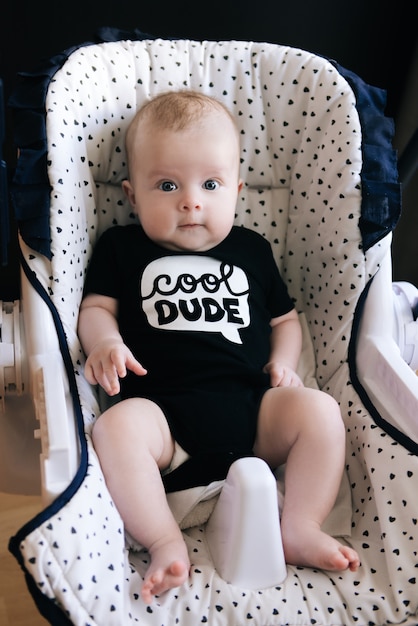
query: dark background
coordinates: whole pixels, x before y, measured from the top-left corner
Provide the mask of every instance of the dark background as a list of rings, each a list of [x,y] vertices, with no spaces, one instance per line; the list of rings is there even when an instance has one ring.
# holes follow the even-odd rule
[[[387,114],[395,120],[397,130],[395,144],[400,154],[418,122],[417,67],[415,60],[418,37],[415,17],[404,1],[390,3],[385,0],[286,0],[269,0],[249,1],[213,0],[207,3],[178,0],[170,2],[150,0],[147,4],[130,0],[76,0],[65,4],[48,0],[32,1],[4,0],[0,15],[0,74],[7,100],[18,80],[18,71],[32,69],[42,60],[73,45],[94,40],[99,26],[111,26],[129,30],[136,28],[144,32],[163,37],[202,39],[236,39],[273,42],[299,47],[332,58],[358,74],[367,82],[387,90]],[[418,236],[418,208],[416,206],[416,174],[404,192],[404,210],[399,227],[395,230],[394,253],[394,278],[411,281],[418,285],[418,261],[416,252]],[[9,267],[0,267],[0,299],[9,300],[20,298],[15,223],[11,217],[11,239],[9,247]],[[9,178],[13,172],[16,156],[13,140],[11,115],[6,106],[6,128],[3,156],[7,163]]]

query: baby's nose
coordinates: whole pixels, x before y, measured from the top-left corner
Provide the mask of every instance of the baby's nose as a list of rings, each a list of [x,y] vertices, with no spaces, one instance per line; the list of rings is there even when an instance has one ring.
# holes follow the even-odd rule
[[[194,193],[185,193],[181,200],[181,208],[184,210],[200,210],[202,207],[202,201],[198,194]]]

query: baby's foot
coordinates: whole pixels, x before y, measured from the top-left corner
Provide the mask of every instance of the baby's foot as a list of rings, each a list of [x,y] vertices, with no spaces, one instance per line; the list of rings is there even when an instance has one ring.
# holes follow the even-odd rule
[[[151,604],[154,596],[162,593],[170,589],[181,586],[186,580],[189,574],[190,564],[186,545],[182,539],[180,540],[175,540],[155,546],[150,550],[151,562],[145,576],[141,594],[143,599],[146,604]]]
[[[316,524],[312,524],[310,522],[297,525],[289,524],[290,531],[282,527],[282,534],[285,559],[288,564],[320,568],[321,569],[337,571],[349,569],[353,572],[357,570],[360,564],[359,556],[355,550],[341,543],[327,534],[321,531]]]

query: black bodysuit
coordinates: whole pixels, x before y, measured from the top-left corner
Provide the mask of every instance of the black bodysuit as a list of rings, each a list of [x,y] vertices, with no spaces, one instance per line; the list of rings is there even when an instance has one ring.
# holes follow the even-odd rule
[[[262,371],[269,358],[270,348],[271,319],[293,310],[293,304],[276,266],[269,243],[261,235],[242,227],[234,227],[226,239],[213,249],[203,252],[176,252],[161,247],[150,240],[139,225],[111,228],[102,235],[94,249],[85,284],[85,294],[94,293],[117,299],[119,329],[125,342],[148,372],[144,377],[130,373],[121,382],[121,398],[144,397],[154,400],[165,414],[174,438],[192,457],[235,458],[252,454],[259,406],[262,396],[269,387],[269,376]]]

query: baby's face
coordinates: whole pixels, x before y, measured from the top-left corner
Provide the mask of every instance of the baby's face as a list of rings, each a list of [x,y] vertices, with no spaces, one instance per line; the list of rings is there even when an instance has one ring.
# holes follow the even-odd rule
[[[154,241],[166,249],[186,251],[203,251],[211,249],[227,236],[233,225],[238,194],[242,185],[239,179],[239,149],[238,140],[231,121],[225,116],[217,114],[210,117],[198,126],[180,131],[170,131],[151,129],[140,137],[135,144],[135,152],[130,164],[131,178],[123,184],[125,191],[147,235]]]

